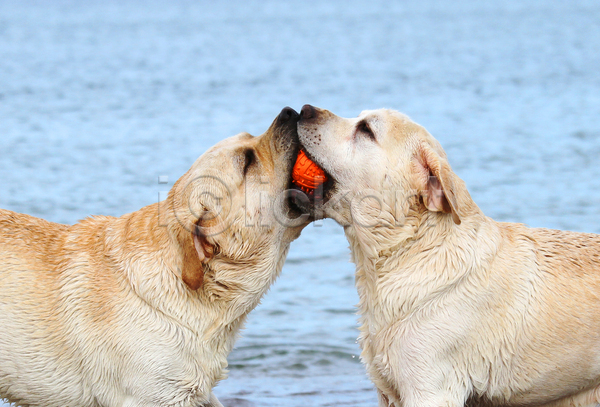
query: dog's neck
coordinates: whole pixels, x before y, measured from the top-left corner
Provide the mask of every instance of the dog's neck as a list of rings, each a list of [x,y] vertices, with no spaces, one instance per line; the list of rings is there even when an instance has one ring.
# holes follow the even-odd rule
[[[255,306],[277,276],[283,265],[283,261],[274,265],[278,270],[265,270],[272,278],[263,278],[265,287],[260,287],[260,293],[254,292],[241,284],[225,286],[213,280],[209,270],[205,285],[196,290],[192,290],[183,283],[181,276],[184,261],[179,244],[166,225],[170,220],[164,215],[168,212],[161,206],[165,201],[145,207],[140,210],[109,221],[103,231],[105,244],[110,246],[111,255],[120,262],[129,266],[122,270],[126,285],[145,303],[203,337],[217,337],[221,331],[226,336],[240,329],[245,321],[247,315]],[[121,224],[111,227],[112,221]],[[207,270],[212,266],[208,263]]]
[[[436,240],[435,236],[444,236],[452,231],[454,225],[449,214],[431,213],[420,205],[412,205],[402,217],[393,216],[385,211],[377,215],[377,218],[355,222],[344,228],[345,232],[354,253],[360,253],[364,265],[373,270],[377,269],[377,264],[381,259],[393,256],[397,257],[409,252],[415,244]],[[369,226],[361,226],[364,224]]]
[[[105,302],[107,309],[125,304],[137,306],[119,309],[115,314],[128,316],[128,321],[137,321],[142,314],[145,318],[149,315],[170,327],[171,333],[176,332],[181,341],[176,346],[185,348],[186,360],[202,372],[202,391],[207,394],[216,383],[226,377],[227,356],[232,350],[239,331],[245,321],[248,310],[235,312],[237,305],[232,301],[213,301],[200,290],[192,291],[182,282],[180,272],[182,259],[181,252],[166,228],[160,224],[160,204],[154,204],[118,218],[104,217],[91,218],[74,225],[70,234],[86,241],[87,252],[84,258],[95,259],[102,255],[102,260],[116,266],[105,269],[106,276],[64,276],[71,280],[71,285],[77,286],[79,281],[106,280],[117,285],[113,290],[116,295],[129,297],[129,301],[118,301],[110,297],[98,298],[97,302]],[[167,341],[164,346],[174,346]],[[79,269],[71,268],[74,273]],[[205,361],[212,361],[208,366]]]
[[[383,327],[391,321],[405,318],[431,300],[431,296],[449,286],[457,285],[467,279],[472,265],[486,255],[481,249],[478,253],[478,227],[494,227],[479,211],[463,218],[461,225],[455,225],[450,214],[434,213],[414,207],[401,225],[382,224],[368,228],[352,225],[345,228],[345,232],[351,247],[353,260],[356,265],[356,284],[360,299],[359,306],[363,321],[379,321],[379,326]],[[395,294],[401,307],[394,311],[394,315],[389,315],[385,312],[386,306],[380,303],[383,298],[376,293],[392,281],[395,285]]]
[[[360,252],[365,266],[370,269],[378,270],[377,263],[388,257],[399,258],[430,249],[448,236],[456,237],[466,232],[468,238],[469,230],[487,219],[471,198],[462,181],[457,178],[456,183],[460,186],[463,192],[458,197],[460,209],[460,218],[463,224],[458,225],[454,222],[452,214],[440,212],[430,211],[416,194],[408,200],[406,206],[398,208],[395,203],[383,201],[380,207],[372,211],[366,210],[353,214],[353,220],[345,227],[346,235],[352,247],[354,252]]]

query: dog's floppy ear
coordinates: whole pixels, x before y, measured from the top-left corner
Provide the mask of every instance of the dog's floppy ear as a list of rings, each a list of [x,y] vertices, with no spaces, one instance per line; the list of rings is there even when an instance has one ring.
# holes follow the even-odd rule
[[[209,243],[206,236],[202,231],[201,222],[202,219],[200,219],[189,237],[189,241],[184,251],[183,267],[182,272],[182,279],[187,286],[192,290],[197,290],[203,284],[204,278],[204,270],[205,264],[214,256],[214,246]]]
[[[452,176],[452,171],[446,159],[442,157],[429,146],[421,143],[418,148],[414,162],[417,174],[421,196],[426,207],[431,211],[450,213],[455,224],[459,225],[461,222],[458,212],[458,205],[455,195],[455,188]]]

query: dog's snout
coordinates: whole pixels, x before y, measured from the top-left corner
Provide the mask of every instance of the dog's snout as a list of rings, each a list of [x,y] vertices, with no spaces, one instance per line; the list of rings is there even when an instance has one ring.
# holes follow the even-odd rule
[[[275,152],[282,153],[292,149],[296,144],[298,139],[297,130],[297,125],[300,119],[300,115],[293,109],[289,107],[285,107],[281,111],[272,124],[264,139],[271,143],[271,147]]]
[[[299,115],[295,110],[289,107],[286,107],[280,112],[279,117],[280,121],[285,122],[293,120],[296,121],[298,120],[300,116]]]
[[[314,118],[316,115],[316,110],[312,105],[306,104],[302,107],[300,115],[301,118],[306,120]]]

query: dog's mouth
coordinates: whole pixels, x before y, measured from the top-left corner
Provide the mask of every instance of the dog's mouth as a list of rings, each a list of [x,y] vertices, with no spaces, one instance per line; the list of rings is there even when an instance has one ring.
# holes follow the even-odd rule
[[[330,198],[335,182],[334,178],[326,171],[322,167],[307,150],[300,145],[297,153],[294,157],[294,165],[290,179],[289,188],[290,193],[288,199],[290,208],[302,214],[308,214],[312,220],[322,217],[316,213],[322,213],[321,208]]]

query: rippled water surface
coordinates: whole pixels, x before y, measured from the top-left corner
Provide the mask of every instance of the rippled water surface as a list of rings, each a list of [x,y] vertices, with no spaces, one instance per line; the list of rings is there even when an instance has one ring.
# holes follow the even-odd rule
[[[398,2],[320,1],[171,1],[113,0],[57,1],[0,0],[0,207],[39,216],[57,222],[72,223],[91,214],[121,215],[153,202],[213,143],[239,132],[262,133],[284,105],[299,109],[307,102],[350,118],[366,108],[389,107],[404,111],[425,127],[444,144],[454,170],[465,180],[476,202],[487,214],[499,220],[600,233],[600,3],[596,0],[467,1],[411,0]],[[353,270],[342,229],[329,221],[309,226],[293,245],[281,277],[251,316],[235,351],[230,356],[230,377],[214,390],[227,406],[375,406],[376,396],[358,357]],[[158,176],[168,176],[169,185],[158,185]]]

